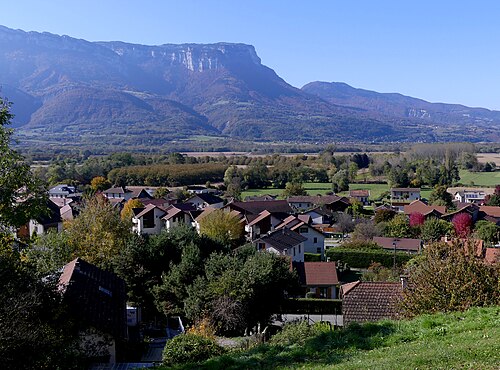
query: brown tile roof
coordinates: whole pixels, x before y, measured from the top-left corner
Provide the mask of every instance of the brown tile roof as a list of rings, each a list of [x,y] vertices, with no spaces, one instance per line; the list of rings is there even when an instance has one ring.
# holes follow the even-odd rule
[[[480,211],[485,213],[486,215],[491,216],[496,218],[500,218],[500,207],[498,206],[480,206]]]
[[[132,193],[132,191],[127,189],[123,187],[112,187],[108,189],[103,191],[104,194],[119,194]]]
[[[197,197],[201,199],[201,200],[209,205],[220,203],[224,202],[223,201],[223,199],[213,194],[209,193],[199,193],[201,194],[196,194],[189,198],[186,202],[187,203],[192,199]]]
[[[422,243],[421,239],[402,238],[380,237],[373,237],[373,241],[379,245],[383,248],[393,250],[394,248],[393,243],[396,243],[396,250],[403,251],[408,251],[419,252],[421,248],[421,243]]]
[[[370,195],[370,191],[368,190],[363,190],[359,189],[361,190],[350,190],[349,192],[349,196],[352,197],[369,197]]]
[[[419,188],[391,188],[391,192],[395,191],[402,192],[420,192],[421,189]]]
[[[500,248],[486,248],[484,260],[488,264],[500,263]]]
[[[420,200],[416,200],[407,205],[404,206],[404,212],[407,216],[413,213],[420,213],[425,216],[433,212],[433,211],[437,211],[440,215],[442,215],[446,213],[446,206],[434,206],[428,205],[422,201]]]
[[[64,266],[59,279],[59,289],[63,295],[63,298],[68,305],[70,311],[82,326],[82,328],[89,327],[93,327],[104,333],[111,334],[116,337],[125,338],[126,334],[126,299],[125,282],[113,273],[102,270],[91,264],[77,258]]]
[[[343,202],[348,204],[350,202],[347,198],[334,195],[326,195],[322,196],[292,196],[287,198],[288,203],[310,203],[316,205],[320,205],[331,204],[337,202]]]
[[[375,321],[391,318],[398,318],[397,300],[401,297],[402,291],[401,283],[383,282],[358,282],[355,284],[347,284],[346,289],[344,289],[345,284],[341,286],[341,290],[343,298],[342,308],[344,321],[344,325],[354,322]]]
[[[245,197],[244,201],[266,201],[275,200],[277,196],[278,195],[274,195],[267,194],[260,196],[249,196]]]
[[[272,200],[270,201],[255,201],[243,202],[235,201],[228,204],[227,206],[232,209],[235,209],[243,213],[246,213],[258,215],[260,213],[265,210],[269,211],[271,213],[281,213],[288,214],[293,212],[292,208],[291,208],[286,200]]]
[[[134,216],[137,218],[139,218],[143,216],[156,208],[160,210],[163,214],[166,214],[167,212],[166,210],[153,204],[148,204],[145,208],[141,209],[143,210],[136,215]],[[160,216],[163,217],[163,216],[164,215]]]
[[[336,266],[335,262],[294,262],[292,267],[296,270],[302,285],[311,286],[329,286],[339,284]]]
[[[271,214],[269,211],[265,210],[261,212],[260,211],[259,215],[248,224],[250,226],[252,226],[263,220],[271,215]]]
[[[282,252],[286,249],[289,249],[307,240],[308,239],[297,233],[286,228],[281,228],[283,229],[273,231],[266,235],[256,240],[254,243],[263,242],[269,244],[278,250]]]
[[[311,223],[311,219],[312,220],[310,215],[306,214],[301,214],[297,216],[298,219],[307,224]]]

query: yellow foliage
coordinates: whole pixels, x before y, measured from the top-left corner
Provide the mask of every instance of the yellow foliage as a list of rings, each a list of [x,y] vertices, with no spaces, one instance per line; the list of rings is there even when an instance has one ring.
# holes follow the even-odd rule
[[[215,329],[209,319],[206,317],[195,323],[192,327],[188,328],[187,333],[201,336],[212,339],[215,338]]]

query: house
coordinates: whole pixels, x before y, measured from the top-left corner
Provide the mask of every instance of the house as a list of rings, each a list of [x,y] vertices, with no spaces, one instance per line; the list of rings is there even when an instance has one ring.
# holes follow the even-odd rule
[[[224,204],[223,199],[211,193],[200,193],[194,195],[185,201],[186,203],[190,203],[194,205],[199,209],[203,209],[207,207],[218,208],[222,208]]]
[[[46,234],[49,230],[53,230],[60,233],[63,229],[63,219],[61,215],[61,209],[49,198],[46,204],[47,206],[47,213],[39,216],[37,218],[29,220],[28,229],[29,235],[31,238],[34,234],[39,235]],[[65,207],[64,211],[65,213],[68,211]]]
[[[130,190],[125,188],[126,187],[112,187],[102,192],[103,195],[110,200],[113,199],[118,200],[122,200],[126,201],[132,198],[134,193]]]
[[[164,224],[162,218],[168,213],[164,208],[157,206],[153,204],[149,204],[144,208],[134,208],[133,211],[134,215],[132,218],[132,231],[140,235],[156,235],[160,234],[163,228]]]
[[[247,223],[245,227],[245,231],[247,232],[249,240],[254,240],[267,233],[275,230],[276,226],[283,222],[282,220],[273,215],[270,211],[264,210],[258,214],[256,218],[253,218],[253,220]]]
[[[346,197],[342,197],[335,195],[325,195],[323,196],[320,195],[316,196],[292,196],[287,198],[289,205],[295,210],[301,212],[319,206],[321,206],[330,211],[335,212],[342,212],[350,206],[350,202]]]
[[[469,214],[471,217],[473,222],[474,222],[478,219],[479,211],[479,206],[473,203],[459,203],[461,204],[457,204],[457,210],[444,214],[441,218],[447,221],[451,222],[455,216],[462,213]]]
[[[304,262],[304,243],[307,239],[299,234],[286,228],[282,228],[282,229],[271,232],[254,241],[254,244],[259,251],[268,251],[280,255],[290,257],[292,262]]]
[[[128,186],[127,185],[126,190],[130,190],[132,193],[131,198],[143,200],[144,199],[153,199],[154,197],[154,193],[156,190],[156,188],[152,188],[139,186]]]
[[[500,226],[500,207],[498,206],[480,206],[479,208],[478,219],[489,221],[494,223],[498,226]]]
[[[274,215],[278,218],[283,219],[292,213],[293,213],[293,209],[291,208],[286,200],[273,200],[269,201],[248,201],[250,202],[233,201],[224,206],[232,210],[240,211],[244,215],[250,217],[249,221],[251,221],[259,215],[262,211],[266,210]]]
[[[127,329],[126,302],[127,298],[124,280],[112,273],[101,269],[81,259],[77,258],[63,267],[59,280],[59,290],[72,316],[79,327],[81,334],[83,348],[95,347],[96,343],[103,343],[86,354],[91,362],[116,363],[116,349],[127,336]]]
[[[304,215],[308,215],[311,219],[311,223],[315,225],[330,225],[332,222],[332,212],[331,212],[327,210],[323,207],[318,207],[311,209],[302,213]]]
[[[421,200],[414,200],[409,204],[404,206],[404,211],[405,215],[410,215],[414,213],[419,213],[423,215],[427,219],[431,217],[439,218],[446,213],[446,206],[437,206],[429,205],[425,203]]]
[[[164,228],[168,230],[172,228],[181,224],[193,225],[195,217],[196,219],[200,213],[194,205],[190,203],[177,203],[179,204],[171,205],[165,209],[166,213],[162,218],[164,224]]]
[[[301,286],[305,292],[304,296],[308,293],[314,293],[315,298],[336,299],[338,296],[339,282],[337,273],[336,262],[293,262],[292,266],[297,273]]]
[[[462,203],[475,203],[482,204],[484,201],[487,194],[482,190],[476,189],[478,190],[466,190],[458,191],[454,193],[454,199],[459,202]]]
[[[191,194],[199,194],[216,193],[217,191],[216,189],[208,188],[204,186],[198,185],[191,185],[186,187],[187,192],[188,192]]]
[[[324,247],[325,237],[323,233],[310,226],[308,222],[306,222],[311,220],[302,216],[304,215],[300,215],[301,219],[292,215],[283,220],[283,222],[276,226],[276,229],[287,228],[298,233],[307,239],[304,242],[304,252],[309,253],[319,253],[323,258],[324,254]]]
[[[249,201],[267,201],[276,200],[277,196],[278,195],[274,195],[266,194],[265,195],[261,195],[247,196],[245,197],[244,201],[248,202]]]
[[[402,295],[402,284],[398,282],[363,282],[357,281],[352,283],[344,284],[340,287],[342,302],[342,309],[344,326],[354,322],[378,321],[384,319],[397,319],[399,315],[397,304]]]
[[[77,189],[73,186],[72,186],[65,184],[61,184],[54,187],[49,190],[49,198],[67,198],[72,195],[77,193]]]
[[[363,205],[368,205],[370,204],[369,199],[370,195],[370,191],[368,190],[363,190],[359,189],[361,190],[350,190],[349,193],[349,198],[355,199]]]
[[[405,205],[415,200],[419,200],[421,197],[420,192],[420,188],[391,188],[391,206],[397,207],[399,211],[403,211]]]
[[[383,248],[390,251],[394,251],[395,250],[399,252],[404,252],[412,254],[420,253],[422,248],[422,239],[403,238],[381,237],[373,237],[373,242],[377,244]]]

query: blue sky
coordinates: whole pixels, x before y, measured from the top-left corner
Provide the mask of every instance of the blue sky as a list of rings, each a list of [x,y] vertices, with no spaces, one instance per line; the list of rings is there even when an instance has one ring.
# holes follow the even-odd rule
[[[79,1],[57,0],[17,0],[3,3],[0,13],[0,24],[29,31],[45,31],[91,40],[115,40],[147,44],[182,43],[242,42],[254,45],[264,64],[272,68],[289,83],[298,87],[315,80],[345,82],[354,86],[382,92],[397,92],[435,102],[457,103],[500,110],[500,1],[442,1],[327,0],[323,1],[265,0],[244,1],[230,0],[141,0],[89,0]]]

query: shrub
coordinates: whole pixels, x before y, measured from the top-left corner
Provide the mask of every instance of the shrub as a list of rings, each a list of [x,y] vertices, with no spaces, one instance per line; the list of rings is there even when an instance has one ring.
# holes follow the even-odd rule
[[[207,360],[208,359],[223,354],[224,348],[217,344],[215,340],[202,336],[188,333],[179,335],[172,339],[167,341],[166,345],[163,352],[163,364],[169,366],[176,364],[195,363]]]
[[[270,341],[271,345],[289,346],[295,344],[304,345],[306,341],[310,339],[319,335],[324,332],[330,328],[325,325],[319,324],[310,325],[305,321],[300,321],[298,322],[292,322],[285,325],[282,330],[273,336]]]
[[[305,262],[321,262],[321,254],[311,253],[304,253],[304,258]]]
[[[339,248],[332,248],[327,251],[326,254],[328,258],[333,261],[340,261],[354,268],[367,268],[374,262],[378,262],[383,266],[389,268],[393,266],[394,260],[394,252],[382,250],[383,249],[371,249],[365,248],[361,249]],[[401,252],[396,252],[396,266],[402,266],[414,256]]]

